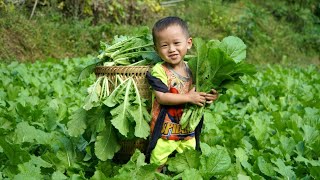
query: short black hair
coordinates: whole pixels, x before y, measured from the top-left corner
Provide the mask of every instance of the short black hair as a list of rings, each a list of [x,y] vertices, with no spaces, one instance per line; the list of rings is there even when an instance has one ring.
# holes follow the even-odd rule
[[[168,16],[170,17],[166,17],[159,20],[155,23],[152,29],[152,33],[153,39],[154,44],[156,44],[156,33],[161,31],[169,27],[169,26],[176,25],[180,26],[187,37],[191,37],[190,36],[187,24],[185,21],[178,17],[172,16]]]

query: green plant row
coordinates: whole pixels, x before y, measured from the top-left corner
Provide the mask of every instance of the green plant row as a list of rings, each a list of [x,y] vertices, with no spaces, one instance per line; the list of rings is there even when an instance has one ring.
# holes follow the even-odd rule
[[[195,151],[187,151],[169,159],[167,174],[155,173],[156,166],[144,163],[145,155],[137,150],[127,164],[116,164],[110,160],[102,160],[96,157],[95,151],[105,146],[99,142],[95,148],[93,141],[105,142],[107,135],[110,131],[111,124],[101,125],[106,122],[105,117],[100,108],[91,109],[89,114],[76,115],[76,111],[83,106],[85,89],[97,79],[93,74],[79,83],[76,81],[79,73],[93,57],[76,59],[66,59],[56,62],[45,62],[0,64],[0,123],[0,158],[1,162],[0,173],[0,178],[17,179],[26,179],[30,178],[41,179],[129,179],[187,179],[192,176],[201,179],[243,178],[262,179],[278,178],[283,179],[318,179],[320,170],[319,155],[320,140],[319,136],[320,122],[320,102],[319,69],[314,66],[303,68],[297,67],[289,69],[283,66],[272,66],[260,67],[258,73],[252,77],[246,76],[242,78],[243,85],[231,88],[205,111],[205,119],[201,142],[202,153]],[[87,132],[83,133],[84,128],[94,132],[102,132],[98,137]],[[73,118],[87,123],[72,123]],[[98,151],[98,155],[107,155],[106,151]],[[112,146],[104,149],[108,151],[118,146]]]

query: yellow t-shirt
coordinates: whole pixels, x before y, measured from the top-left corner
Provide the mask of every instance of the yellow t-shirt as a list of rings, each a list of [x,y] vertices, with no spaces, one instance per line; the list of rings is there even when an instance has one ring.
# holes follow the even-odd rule
[[[183,94],[188,93],[192,86],[192,82],[191,73],[187,65],[185,65],[188,76],[182,76],[174,71],[171,66],[164,62],[156,64],[151,71],[151,75],[161,80],[167,87],[170,93],[174,93]],[[181,117],[183,112],[184,105],[175,105],[173,106],[165,106],[167,110],[164,121],[161,131],[162,137],[163,139],[176,140],[186,140],[190,139],[194,137],[194,131],[189,131],[185,129],[182,129],[179,123]],[[152,116],[152,120],[150,125],[151,129],[151,133],[153,132],[155,124],[159,115],[160,111],[164,106],[160,105],[153,96]]]

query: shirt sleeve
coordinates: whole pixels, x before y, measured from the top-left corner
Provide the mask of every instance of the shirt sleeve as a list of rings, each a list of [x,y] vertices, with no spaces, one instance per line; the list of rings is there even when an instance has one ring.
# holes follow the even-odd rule
[[[159,63],[157,63],[152,69],[151,75],[159,79],[167,86],[168,86],[168,78],[164,69],[162,66],[163,62]]]

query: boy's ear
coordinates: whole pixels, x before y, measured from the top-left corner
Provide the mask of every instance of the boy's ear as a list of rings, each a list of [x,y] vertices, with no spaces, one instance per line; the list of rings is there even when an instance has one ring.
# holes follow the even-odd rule
[[[187,40],[187,48],[188,50],[191,49],[192,45],[192,38],[190,36]]]

